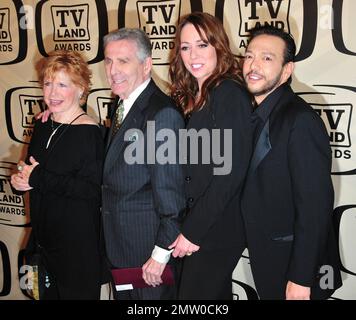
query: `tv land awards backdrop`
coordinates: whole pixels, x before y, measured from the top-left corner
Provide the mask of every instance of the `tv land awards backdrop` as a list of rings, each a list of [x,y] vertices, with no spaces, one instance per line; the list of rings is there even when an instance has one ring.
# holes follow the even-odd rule
[[[19,284],[23,276],[20,272],[24,248],[30,230],[27,197],[14,194],[10,184],[10,176],[19,158],[23,157],[32,134],[34,115],[44,109],[41,89],[38,84],[34,67],[35,62],[53,49],[68,49],[78,51],[84,54],[93,72],[93,86],[87,102],[87,111],[105,125],[108,115],[108,106],[112,100],[104,75],[102,37],[109,31],[123,27],[139,27],[148,34],[152,42],[154,64],[153,76],[162,89],[167,89],[168,80],[168,55],[174,45],[173,41],[180,16],[195,11],[209,12],[221,19],[229,35],[235,54],[243,54],[247,41],[249,29],[259,24],[271,24],[292,32],[297,44],[297,62],[292,87],[312,105],[324,121],[329,133],[333,157],[332,175],[335,191],[334,223],[338,233],[344,284],[334,295],[334,299],[356,299],[356,121],[354,107],[356,100],[356,39],[354,32],[356,25],[356,0],[141,0],[42,0],[1,0],[0,5],[0,254],[0,299],[27,299]],[[250,270],[247,249],[233,274],[233,286],[235,299],[253,299],[257,297]]]

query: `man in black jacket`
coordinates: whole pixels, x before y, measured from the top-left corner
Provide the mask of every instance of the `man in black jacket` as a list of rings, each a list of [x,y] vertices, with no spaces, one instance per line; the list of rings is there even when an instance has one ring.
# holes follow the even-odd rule
[[[296,95],[288,85],[294,68],[295,46],[293,38],[288,34],[278,29],[268,26],[253,30],[245,56],[243,75],[249,91],[253,94],[256,104],[252,117],[254,129],[254,151],[247,176],[242,199],[242,208],[253,275],[260,299],[321,299],[329,297],[341,284],[337,246],[332,227],[332,218],[334,194],[330,173],[332,160],[328,134],[321,119],[307,103]]]

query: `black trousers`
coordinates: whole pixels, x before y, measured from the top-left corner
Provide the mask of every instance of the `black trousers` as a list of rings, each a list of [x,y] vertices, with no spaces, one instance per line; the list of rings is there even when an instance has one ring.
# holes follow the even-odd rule
[[[232,300],[232,274],[242,254],[244,247],[233,247],[233,248],[209,251],[200,250],[190,256],[184,258],[178,296],[178,300]]]

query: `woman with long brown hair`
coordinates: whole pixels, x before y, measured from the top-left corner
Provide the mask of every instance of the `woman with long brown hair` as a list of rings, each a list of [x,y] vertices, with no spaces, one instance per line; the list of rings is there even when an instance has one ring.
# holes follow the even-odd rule
[[[252,139],[250,124],[251,105],[249,97],[242,84],[241,73],[237,58],[231,51],[228,38],[221,22],[216,18],[206,13],[193,13],[182,18],[177,30],[174,50],[169,71],[172,83],[171,96],[186,115],[188,135],[199,132],[198,144],[190,139],[187,161],[185,168],[187,211],[183,221],[181,233],[170,248],[174,248],[173,257],[184,257],[179,294],[179,299],[232,299],[232,273],[245,247],[245,240],[239,208],[240,195],[244,178],[246,174],[251,153]]]

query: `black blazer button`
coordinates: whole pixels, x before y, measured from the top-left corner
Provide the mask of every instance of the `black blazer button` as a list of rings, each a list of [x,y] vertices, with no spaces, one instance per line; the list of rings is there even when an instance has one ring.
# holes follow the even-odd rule
[[[189,197],[188,200],[188,202],[192,203],[193,201],[194,203],[194,198],[193,197]]]
[[[191,180],[191,176],[186,176],[185,179],[185,181],[190,182]]]

